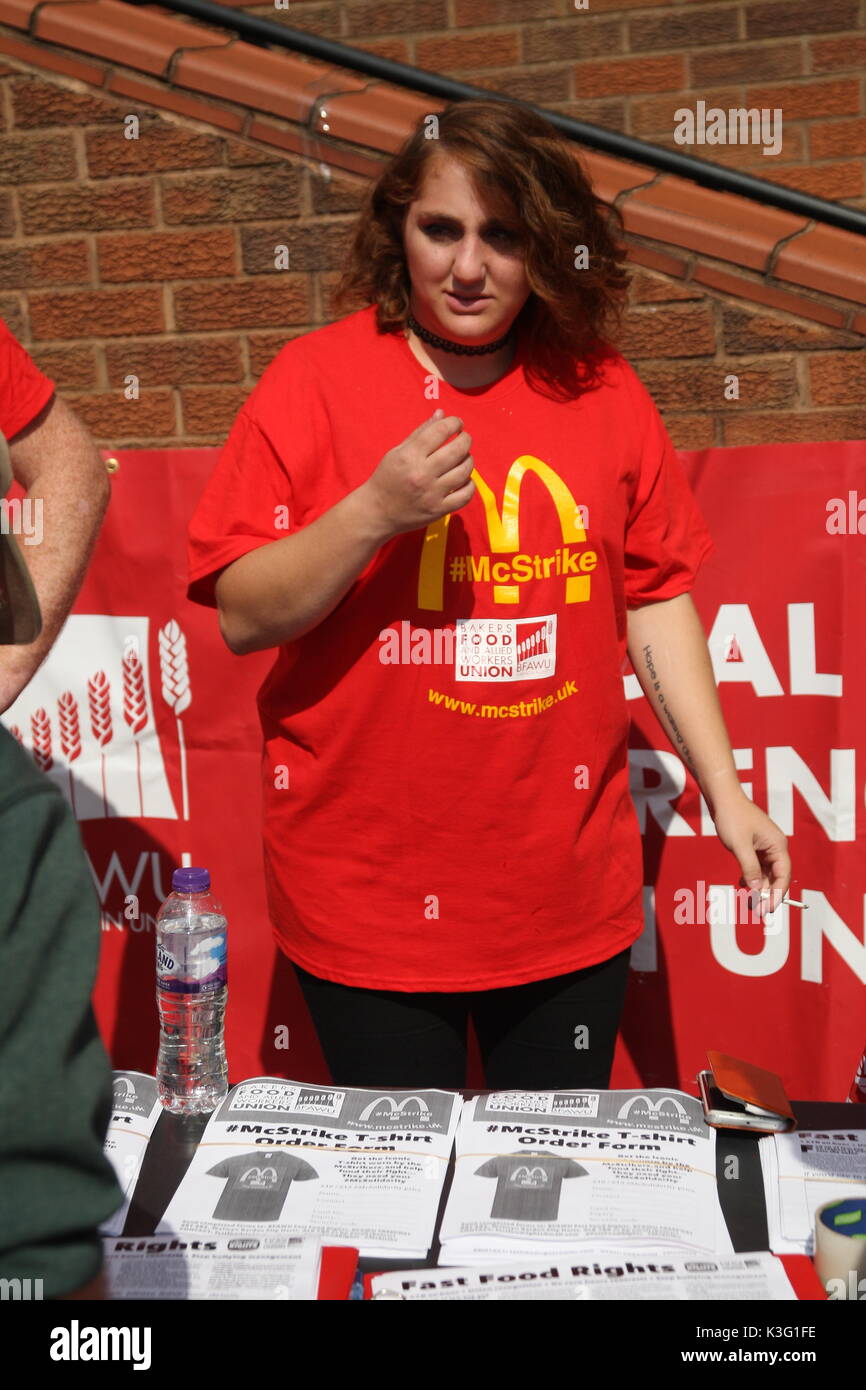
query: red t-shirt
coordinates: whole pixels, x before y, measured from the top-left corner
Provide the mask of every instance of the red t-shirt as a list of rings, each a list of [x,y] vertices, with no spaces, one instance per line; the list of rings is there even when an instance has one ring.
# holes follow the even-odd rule
[[[631,367],[618,355],[608,361],[602,386],[568,403],[555,402],[526,382],[521,343],[509,372],[490,386],[462,392],[428,374],[401,333],[378,334],[373,305],[285,344],[241,409],[190,526],[190,599],[215,606],[213,584],[221,567],[308,524],[369,477],[382,457],[440,407],[460,418],[471,437],[477,489],[467,506],[432,527],[396,536],[380,549],[329,617],[299,640],[282,646],[257,698],[263,731],[264,847],[268,900],[278,945],[314,975],[350,985],[406,991],[488,989],[550,977],[606,960],[628,947],[642,932],[642,846],[628,784],[628,715],[623,686],[627,609],[685,593],[712,544],[658,411]]]
[[[4,322],[0,319],[0,430],[7,439],[11,439],[31,422],[50,399],[55,389],[55,383],[41,371],[27,352],[17,341]]]

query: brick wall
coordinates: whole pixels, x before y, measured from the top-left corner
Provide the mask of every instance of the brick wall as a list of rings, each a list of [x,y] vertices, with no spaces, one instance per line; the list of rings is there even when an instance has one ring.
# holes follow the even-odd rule
[[[87,91],[84,83],[12,62],[0,64],[0,314],[78,411],[103,448],[219,444],[258,377],[286,339],[332,319],[331,301],[366,181],[332,167],[326,178],[318,162],[280,153],[188,120]],[[623,349],[655,397],[679,447],[789,440],[866,438],[866,362],[862,335],[744,302],[649,268],[635,270]],[[124,139],[124,120],[133,109],[141,119],[139,140]],[[290,270],[275,269],[274,247],[289,247]],[[725,399],[725,381],[732,372],[740,379],[739,399]],[[827,300],[827,325],[845,321]],[[131,375],[140,383],[137,398],[126,393]]]
[[[866,92],[866,3],[862,0],[684,0],[580,0],[587,8],[577,9],[574,0],[365,0],[357,3],[292,0],[288,11],[265,5],[241,6],[249,11],[404,62],[674,148],[674,110],[700,100],[723,109],[742,106],[782,110],[783,138],[780,154],[765,157],[759,147],[748,145],[696,148],[692,152],[826,198],[866,208]]]

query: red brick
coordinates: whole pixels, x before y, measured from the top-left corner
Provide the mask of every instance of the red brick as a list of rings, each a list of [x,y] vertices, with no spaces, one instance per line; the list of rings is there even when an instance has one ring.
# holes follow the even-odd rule
[[[121,105],[95,93],[74,92],[38,77],[28,75],[15,79],[9,84],[15,126],[21,129],[33,129],[43,127],[78,127],[107,122],[118,125],[124,113]]]
[[[354,221],[319,222],[315,225],[279,224],[241,229],[241,252],[243,269],[249,275],[283,273],[275,268],[275,247],[286,246],[288,253],[288,270],[301,271],[342,268],[348,261],[355,225]]]
[[[306,32],[339,40],[341,33],[341,17],[330,0],[290,0],[281,0],[281,7],[267,3],[251,4],[249,0],[231,0],[231,8],[243,8],[247,13],[258,14],[284,26],[301,27]],[[301,6],[300,12],[296,12],[296,6]],[[301,17],[299,26],[298,13]]]
[[[866,36],[847,35],[843,38],[823,39],[808,38],[807,43],[811,59],[812,71],[816,73],[845,70],[853,70],[859,72],[866,66]]]
[[[763,42],[750,45],[741,42],[733,46],[707,52],[697,51],[690,54],[691,87],[699,91],[705,83],[736,82],[797,76],[803,72],[803,53],[800,43],[790,42],[776,44]]]
[[[589,0],[589,5],[587,13],[603,14],[612,11],[618,12],[634,9],[649,9],[655,7],[669,7],[671,0]]]
[[[221,441],[229,431],[238,412],[249,394],[247,387],[222,386],[210,387],[191,387],[183,387],[180,392],[184,436],[204,438]]]
[[[95,186],[81,184],[44,188],[20,188],[18,194],[23,230],[26,235],[41,235],[82,230],[89,232],[127,227],[145,227],[153,224],[155,216],[154,189],[149,179],[143,178],[104,182]]]
[[[485,70],[464,70],[461,74],[461,80],[467,84],[541,106],[558,108],[573,95],[571,78],[572,66],[523,68],[519,65],[507,69]],[[585,95],[575,89],[577,95]]]
[[[108,283],[152,281],[160,282],[177,279],[214,278],[236,274],[237,262],[234,231],[230,228],[220,227],[179,233],[155,232],[133,235],[103,235],[97,238],[100,279]]]
[[[204,172],[184,176],[166,175],[162,180],[164,218],[166,223],[237,222],[283,216],[296,216],[299,211],[300,170],[285,163],[274,166],[265,166],[212,173]]]
[[[571,101],[559,104],[557,109],[561,114],[569,116],[576,120],[583,121],[610,129],[624,132],[626,125],[626,104],[624,99],[613,98],[584,101]]]
[[[653,92],[680,89],[686,85],[685,59],[678,55],[672,56],[630,58],[610,61],[592,60],[575,64],[573,68],[574,96],[581,99],[636,92]]]
[[[0,183],[10,186],[30,182],[42,183],[77,178],[78,168],[72,133],[60,135],[56,131],[48,135],[39,134],[7,135],[0,146]]]
[[[813,121],[810,126],[809,136],[812,158],[817,160],[837,156],[851,156],[859,154],[866,154],[866,118],[838,121]]]
[[[179,286],[173,292],[176,322],[179,331],[242,328],[253,329],[295,323],[309,323],[312,319],[309,280],[306,275],[286,273],[231,283]]]
[[[817,406],[838,406],[842,404],[860,404],[866,397],[866,354],[861,347],[851,352],[829,353],[808,358],[812,405]]]
[[[364,199],[369,186],[369,182],[345,173],[341,170],[328,170],[328,178],[320,168],[310,168],[307,172],[310,202],[315,215],[325,215],[341,213],[358,213],[363,205]]]
[[[729,355],[839,348],[849,345],[856,346],[856,342],[845,332],[825,328],[814,324],[794,322],[786,318],[764,312],[751,312],[738,306],[724,305],[722,311],[723,339],[725,350]]]
[[[727,361],[708,363],[698,362],[642,363],[640,377],[662,410],[714,411],[754,408],[758,406],[770,406],[781,410],[792,405],[797,399],[797,385],[793,361],[771,357],[763,361],[743,363]],[[740,400],[728,401],[725,396],[725,378],[733,373],[739,377]]]
[[[695,109],[696,95],[679,91],[673,93],[643,97],[633,97],[630,102],[630,132],[637,137],[641,137],[663,133],[672,135],[676,124],[675,113],[682,108]],[[701,90],[701,99],[705,101],[708,108],[716,106],[726,110],[739,105],[739,87],[722,87]]]
[[[53,239],[16,245],[0,249],[0,285],[11,289],[55,285],[89,284],[90,268],[87,242],[79,238],[64,240]]]
[[[0,190],[0,237],[9,237],[15,235],[15,217],[13,201],[10,193]]]
[[[304,333],[305,329],[288,329],[280,333],[247,334],[250,365],[250,373],[254,380],[258,379],[287,341]],[[327,310],[328,306],[324,305],[326,322],[333,317]]]
[[[229,136],[224,141],[224,154],[226,164],[231,167],[245,167],[268,164],[276,165],[282,162],[279,155],[255,142]]]
[[[32,351],[29,345],[30,341],[30,335],[24,303],[24,296],[19,294],[4,294],[0,291],[0,317],[19,342],[28,347],[28,351]]]
[[[866,410],[840,411],[814,411],[804,410],[773,413],[732,413],[723,417],[725,446],[771,443],[808,442],[826,442],[842,440],[861,440],[866,437]]]
[[[404,34],[415,31],[427,32],[448,29],[449,23],[445,0],[360,0],[360,2],[347,5],[343,12],[346,28],[341,42],[351,44],[353,35]],[[458,22],[481,26],[490,23],[509,22],[512,16],[506,16],[504,20],[479,18]],[[521,13],[519,4],[513,0],[513,7],[517,14],[513,17],[525,20],[525,10]]]
[[[176,417],[173,392],[169,390],[143,390],[137,400],[130,400],[120,391],[67,396],[70,404],[88,427],[98,447],[118,448],[123,447],[146,447],[175,437]]]
[[[462,70],[474,67],[505,67],[519,63],[521,59],[520,34],[516,31],[497,30],[482,34],[452,34],[416,40],[415,66],[434,72]]]
[[[165,332],[160,287],[140,289],[75,291],[65,293],[31,292],[29,302],[32,331],[35,339],[65,339],[124,336],[132,333]]]
[[[585,59],[597,56],[611,56],[624,50],[624,26],[620,18],[593,20],[588,14],[574,15],[564,22],[534,19],[524,24],[522,31],[523,48],[522,61],[528,64],[554,62],[558,63],[568,59]]]
[[[630,308],[623,324],[622,350],[628,358],[651,358],[713,356],[716,350],[716,336],[711,312],[707,301],[698,303],[659,307]]]
[[[627,45],[630,51],[635,52],[644,50],[682,48],[691,51],[714,44],[735,42],[738,38],[738,19],[737,10],[716,5],[692,11],[675,10],[663,15],[652,15],[629,18]]]
[[[756,106],[783,109],[783,121],[805,118],[812,120],[819,111],[822,116],[851,114],[859,115],[861,110],[860,95],[860,83],[855,79],[840,78],[833,80],[806,80],[797,84],[755,85],[745,88],[743,105],[750,108]]]
[[[412,54],[409,42],[402,39],[393,38],[376,41],[368,41],[357,35],[353,41],[352,46],[371,54],[385,58],[395,62],[412,63]]]
[[[778,173],[779,180],[791,187],[832,201],[860,197],[864,192],[864,171],[862,161],[805,167],[787,166]]]
[[[859,0],[821,0],[820,6],[815,6],[812,0],[773,0],[769,3],[765,1],[745,6],[746,35],[750,39],[771,39],[785,35],[800,37],[807,34],[855,29],[859,27]]]
[[[688,301],[700,299],[705,296],[705,292],[693,286],[682,285],[644,271],[634,271],[630,283],[630,296],[633,303],[661,303],[673,301]]]
[[[714,414],[669,414],[665,418],[665,426],[676,448],[680,450],[691,450],[712,447],[721,442],[721,431]]]
[[[199,337],[186,334],[172,339],[160,340],[131,338],[118,343],[106,344],[104,351],[108,380],[112,386],[121,386],[127,373],[132,370],[146,386],[168,385],[175,386],[196,382],[241,384],[244,379],[244,364],[240,338],[235,335]]]
[[[65,392],[70,389],[96,387],[99,381],[97,355],[98,349],[91,344],[77,344],[65,347],[43,346],[29,350],[39,369],[56,382],[58,389]]]
[[[261,141],[278,149],[310,159],[347,171],[365,179],[378,179],[387,161],[384,157],[334,145],[325,138],[291,126],[277,126],[258,117],[251,117],[246,134],[249,139]]]
[[[125,138],[122,128],[92,131],[85,135],[85,150],[89,175],[94,178],[128,175],[140,176],[144,168],[150,173],[168,170],[180,170],[222,164],[225,144],[221,136],[200,133],[161,119],[146,118],[140,122],[138,139]]]
[[[562,10],[555,0],[453,0],[453,26],[458,29],[474,26],[478,28],[486,24],[538,24],[539,19],[562,19]],[[447,29],[450,21],[446,16],[441,22],[422,27],[433,29]],[[591,7],[598,11],[599,6],[591,1]]]

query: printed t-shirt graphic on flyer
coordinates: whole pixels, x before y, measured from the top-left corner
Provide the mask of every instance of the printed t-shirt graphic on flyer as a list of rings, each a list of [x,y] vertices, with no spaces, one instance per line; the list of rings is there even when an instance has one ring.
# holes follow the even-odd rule
[[[309,1181],[320,1176],[311,1165],[295,1155],[279,1151],[254,1151],[222,1161],[207,1171],[208,1175],[229,1180],[222,1192],[212,1218],[234,1221],[279,1221],[288,1191],[293,1181]]]
[[[558,1217],[561,1185],[564,1180],[588,1176],[587,1170],[574,1159],[542,1153],[523,1152],[491,1158],[475,1171],[475,1176],[498,1179],[491,1215],[494,1220],[498,1218],[526,1221],[555,1221]]]
[[[612,349],[596,386],[565,402],[544,394],[525,367],[521,340],[509,371],[482,389],[459,390],[439,379],[433,399],[428,374],[400,332],[378,332],[374,305],[285,343],[241,408],[190,524],[188,595],[215,608],[214,584],[223,567],[307,527],[370,478],[383,458],[441,408],[471,435],[475,493],[465,506],[427,526],[396,535],[380,547],[327,618],[296,640],[281,645],[257,697],[264,744],[261,760],[265,879],[276,942],[289,958],[316,976],[347,985],[415,992],[505,988],[591,966],[626,950],[644,931],[642,842],[629,787],[629,712],[623,684],[629,610],[687,593],[713,544],[658,410],[630,364]]]

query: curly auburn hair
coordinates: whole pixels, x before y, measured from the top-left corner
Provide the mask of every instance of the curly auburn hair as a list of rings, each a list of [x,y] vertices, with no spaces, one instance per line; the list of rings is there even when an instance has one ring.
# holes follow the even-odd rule
[[[622,214],[597,196],[572,147],[540,113],[520,103],[492,98],[451,102],[440,111],[422,119],[368,192],[357,223],[347,265],[336,288],[333,301],[338,313],[356,298],[375,306],[378,332],[403,329],[409,310],[410,285],[403,246],[403,227],[408,205],[420,195],[426,164],[443,151],[466,167],[491,216],[518,217],[522,224],[521,249],[531,293],[514,322],[526,336],[526,372],[545,393],[570,399],[595,382],[601,362],[614,350],[612,336],[619,328],[629,277],[620,264],[624,259]],[[587,268],[575,268],[576,247],[587,247]],[[427,133],[439,125],[434,139]]]

